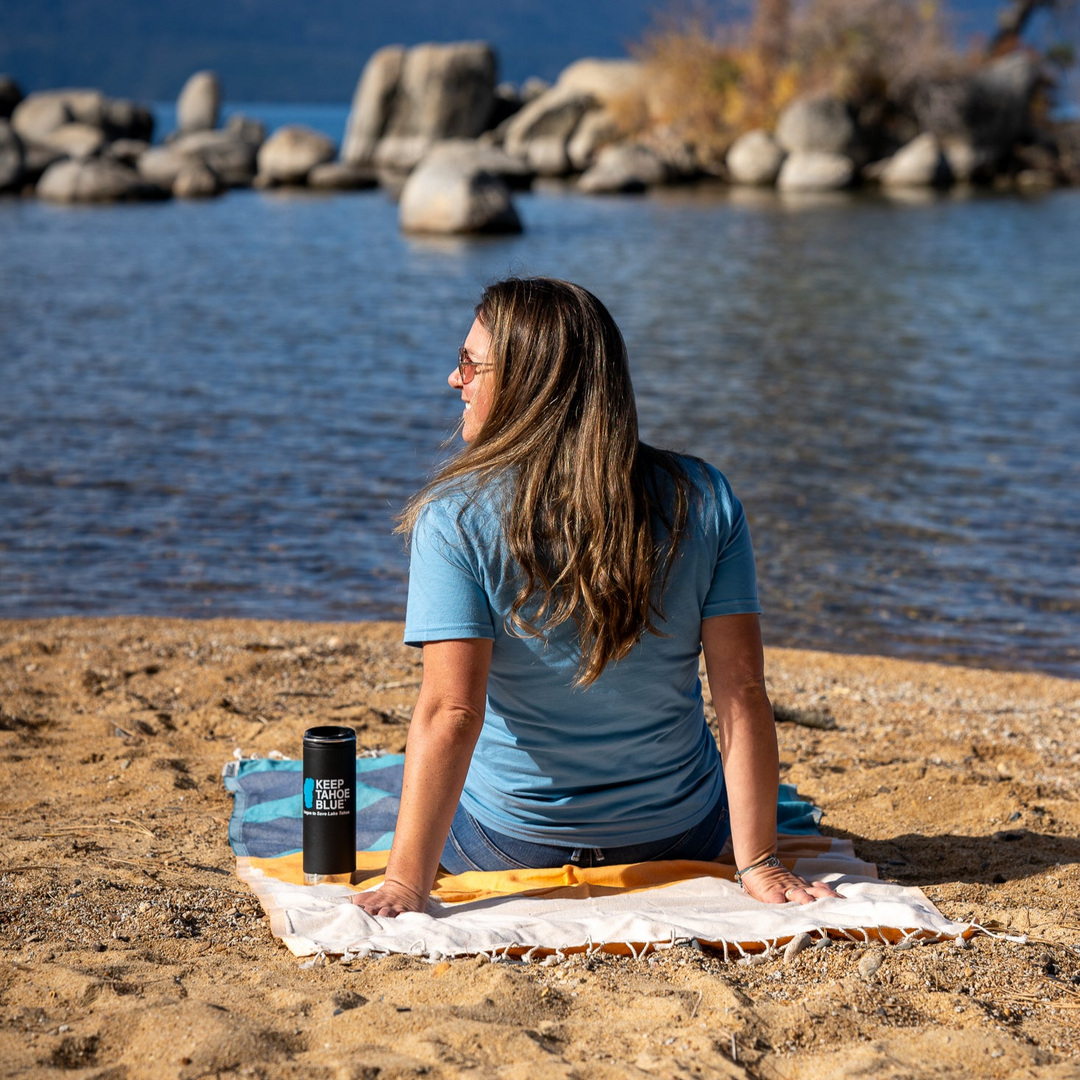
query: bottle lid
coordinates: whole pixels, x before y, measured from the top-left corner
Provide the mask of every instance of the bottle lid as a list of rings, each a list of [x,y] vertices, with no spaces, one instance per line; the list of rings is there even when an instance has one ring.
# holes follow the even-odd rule
[[[320,726],[305,730],[303,738],[304,744],[326,745],[355,742],[357,736],[353,728],[341,726]]]

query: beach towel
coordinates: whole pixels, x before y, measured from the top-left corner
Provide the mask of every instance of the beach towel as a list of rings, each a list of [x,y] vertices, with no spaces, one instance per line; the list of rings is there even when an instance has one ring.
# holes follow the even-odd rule
[[[703,862],[683,860],[588,868],[576,867],[438,875],[427,911],[390,918],[370,916],[350,901],[357,892],[375,887],[382,879],[396,821],[404,755],[385,755],[357,760],[357,869],[355,874],[329,877],[316,885],[305,885],[302,869],[301,761],[285,759],[230,760],[222,775],[235,800],[228,836],[237,858],[237,875],[257,893],[275,934],[297,956],[337,955],[344,959],[393,953],[418,955],[433,960],[480,953],[540,960],[578,952],[604,951],[638,956],[682,943],[715,950],[728,958],[746,958],[824,937],[861,941],[941,940],[974,934],[973,927],[946,919],[920,890],[878,881],[875,866],[857,858],[851,842],[823,836],[818,829],[821,813],[787,785],[780,785],[778,855],[787,867],[806,878],[828,881],[844,899],[822,898],[810,904],[765,905],[752,899],[736,885],[731,859]]]

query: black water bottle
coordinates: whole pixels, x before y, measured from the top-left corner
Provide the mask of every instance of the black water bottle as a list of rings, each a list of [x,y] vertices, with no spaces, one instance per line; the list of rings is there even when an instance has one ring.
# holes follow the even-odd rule
[[[355,870],[356,794],[356,735],[352,728],[338,726],[322,726],[308,729],[303,736],[303,870],[306,884],[317,884],[324,876],[351,873]]]

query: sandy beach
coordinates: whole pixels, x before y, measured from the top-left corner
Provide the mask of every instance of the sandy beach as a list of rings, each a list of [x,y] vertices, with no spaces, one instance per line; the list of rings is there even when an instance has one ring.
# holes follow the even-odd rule
[[[226,831],[232,803],[219,774],[234,753],[299,755],[302,731],[317,723],[348,723],[364,748],[402,751],[420,672],[420,654],[401,645],[398,623],[322,624],[110,618],[0,622],[0,814],[5,842],[0,859],[0,1076],[354,1078],[669,1078],[982,1077],[1055,1079],[1080,1076],[1080,681],[775,648],[767,656],[770,691],[778,711],[783,778],[824,809],[823,831],[853,840],[857,854],[878,864],[883,878],[922,888],[946,916],[1025,938],[1021,942],[977,935],[966,950],[944,943],[900,950],[872,944],[885,960],[868,979],[857,969],[866,948],[841,944],[747,967],[683,947],[639,960],[610,956],[576,957],[552,966],[464,959],[434,964],[403,956],[312,966],[296,959],[272,937],[254,895],[236,877]]]

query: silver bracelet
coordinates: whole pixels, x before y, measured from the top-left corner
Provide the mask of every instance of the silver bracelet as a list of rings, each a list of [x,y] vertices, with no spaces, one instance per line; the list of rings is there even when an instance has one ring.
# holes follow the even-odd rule
[[[756,863],[735,872],[735,879],[739,886],[744,889],[742,878],[747,874],[755,870],[762,868],[768,868],[783,869],[783,864],[775,853],[774,853]]]

